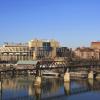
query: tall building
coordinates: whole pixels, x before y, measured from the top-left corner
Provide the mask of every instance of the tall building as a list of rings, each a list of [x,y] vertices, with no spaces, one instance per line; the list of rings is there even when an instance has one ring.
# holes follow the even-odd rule
[[[58,42],[54,40],[41,40],[35,39],[30,41],[29,42],[29,49],[30,47],[32,51],[33,49],[33,59],[37,59],[46,58],[52,58],[56,57],[56,50],[59,46],[59,42]]]

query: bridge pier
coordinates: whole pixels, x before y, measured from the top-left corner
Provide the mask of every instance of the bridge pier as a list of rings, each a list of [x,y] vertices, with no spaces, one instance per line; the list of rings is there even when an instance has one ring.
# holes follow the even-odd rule
[[[64,82],[70,82],[70,73],[68,68],[66,73],[65,71],[64,78]]]
[[[41,74],[40,63],[38,62],[36,66],[36,75],[34,85],[40,86],[42,81]]]
[[[92,71],[91,70],[88,74],[88,79],[94,79],[94,72]]]
[[[40,86],[42,82],[42,80],[41,76],[36,76],[35,79],[34,85]]]
[[[12,72],[12,77],[15,77],[16,73],[15,74],[15,69],[13,69]]]

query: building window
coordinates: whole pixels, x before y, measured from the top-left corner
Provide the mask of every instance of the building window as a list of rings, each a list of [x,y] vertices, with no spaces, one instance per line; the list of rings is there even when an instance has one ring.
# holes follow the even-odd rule
[[[50,47],[50,42],[43,42],[43,47]]]

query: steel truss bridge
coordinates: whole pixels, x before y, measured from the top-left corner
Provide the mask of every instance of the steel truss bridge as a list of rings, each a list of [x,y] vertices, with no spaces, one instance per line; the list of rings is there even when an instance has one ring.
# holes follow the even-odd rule
[[[1,69],[0,72],[0,76],[2,73],[6,73],[4,74],[11,72],[13,75],[17,73],[17,72],[21,73],[19,72],[26,72],[31,71],[29,72],[36,71],[36,73],[40,73],[38,72],[42,70],[47,70],[60,69],[64,71],[65,73],[68,68],[69,68],[70,71],[74,71],[72,70],[77,71],[88,71],[92,70],[96,72],[100,73],[100,62],[99,61],[97,62],[98,61],[92,62],[88,62],[84,63],[82,62],[78,63],[74,62],[76,63],[71,63],[64,61],[38,61],[36,65],[34,66],[30,65],[32,66],[30,67],[26,65],[21,65],[24,67],[22,68],[21,69],[19,65],[15,66],[10,67],[12,68],[6,69]]]

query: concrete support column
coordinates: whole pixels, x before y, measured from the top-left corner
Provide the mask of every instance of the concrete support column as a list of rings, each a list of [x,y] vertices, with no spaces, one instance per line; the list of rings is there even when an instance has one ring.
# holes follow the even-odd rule
[[[92,71],[91,70],[88,74],[88,79],[94,79],[94,72]]]
[[[27,73],[29,77],[31,72],[29,70],[28,69]]]
[[[64,77],[64,82],[70,82],[70,73],[69,72],[65,72]]]
[[[34,85],[36,85],[40,86],[42,81],[42,78],[40,76],[36,76],[35,80]]]

